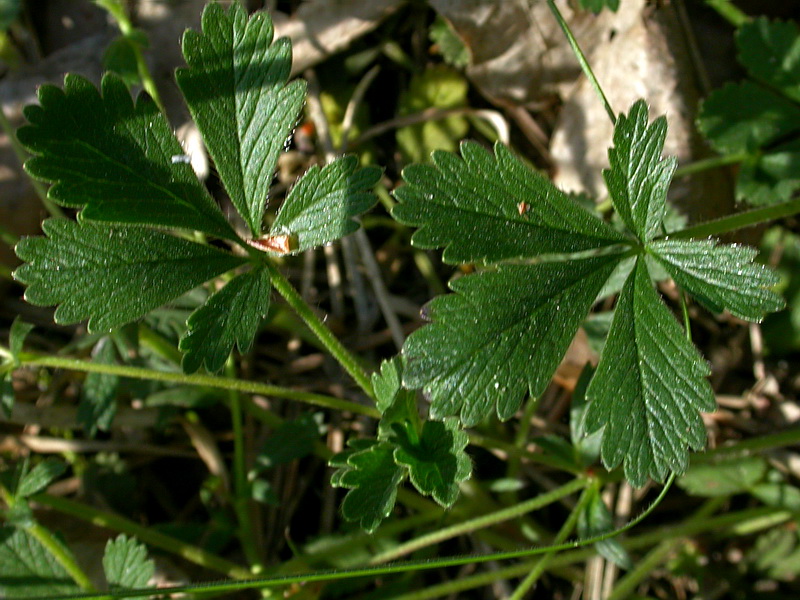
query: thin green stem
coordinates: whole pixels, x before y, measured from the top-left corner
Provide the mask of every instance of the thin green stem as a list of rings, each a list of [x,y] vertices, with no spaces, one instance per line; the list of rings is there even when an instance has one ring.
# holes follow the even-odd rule
[[[699,238],[705,238],[719,235],[759,224],[764,223],[791,216],[800,213],[800,197],[788,202],[742,212],[718,219],[706,222],[675,232],[668,233],[668,237],[672,239]]]
[[[737,7],[732,4],[730,0],[706,0],[706,4],[713,9],[735,27],[739,27],[751,19]]]
[[[342,366],[358,385],[370,398],[375,399],[374,393],[370,379],[356,357],[349,352],[302,298],[296,290],[271,261],[266,261],[265,265],[269,272],[273,286],[317,337],[330,353]],[[366,414],[362,408],[361,413]]]
[[[743,440],[731,445],[719,447],[705,452],[692,455],[691,460],[692,464],[696,464],[713,461],[721,457],[751,455],[761,451],[776,449],[792,445],[800,444],[800,427],[795,427],[782,432]]]
[[[583,488],[587,485],[588,480],[584,478],[576,478],[568,483],[545,494],[540,495],[521,503],[475,518],[452,525],[411,540],[391,549],[374,556],[369,564],[378,564],[388,562],[434,544],[518,517],[553,503]]]
[[[747,159],[750,156],[746,153],[733,154],[717,156],[693,162],[676,169],[673,179],[675,179],[704,171],[740,163]]]
[[[66,571],[79,587],[85,591],[94,592],[96,589],[91,582],[89,578],[79,566],[69,550],[60,542],[55,537],[51,532],[36,522],[24,525],[24,529],[40,543]]]
[[[19,161],[20,165],[24,165],[29,156],[27,152],[18,141],[14,129],[3,110],[0,110],[0,126],[7,137],[13,150]],[[43,184],[30,176],[31,185],[47,211],[53,217],[62,218],[65,216],[61,208],[52,202],[48,196],[47,190]]]
[[[541,558],[509,598],[509,600],[522,600],[528,592],[547,568],[555,555],[555,552],[550,552]],[[580,515],[585,509],[591,496],[591,489],[584,489],[579,501],[571,512],[554,539],[555,544],[561,543],[567,539],[574,529]]]
[[[179,556],[190,562],[223,574],[235,580],[244,580],[253,578],[253,574],[245,568],[172,537],[163,534],[143,526],[123,517],[95,509],[78,502],[46,494],[38,494],[31,497],[31,501],[88,522],[100,527],[107,528],[136,537],[141,541],[147,544]]]
[[[234,483],[234,495],[233,504],[238,522],[238,534],[244,552],[254,574],[263,573],[263,566],[256,543],[255,532],[250,517],[250,495],[247,475],[241,394],[236,390],[228,390],[228,402],[232,423],[234,447],[233,467]],[[230,356],[225,365],[225,373],[231,380],[236,378],[236,368]]]
[[[95,372],[132,378],[167,382],[179,384],[211,387],[216,389],[233,390],[243,393],[277,397],[341,411],[347,411],[379,419],[380,414],[375,408],[330,396],[294,390],[278,386],[257,382],[210,375],[198,374],[187,375],[182,373],[158,371],[144,368],[121,365],[110,365],[69,358],[37,355],[32,353],[21,353],[19,357],[21,366],[36,366],[58,368],[83,372]]]
[[[547,0],[547,4],[553,13],[559,25],[563,31],[579,63],[581,68],[599,97],[612,123],[616,125],[616,116],[610,104],[590,66],[584,54],[580,48],[566,21],[555,4],[554,0]]]
[[[116,22],[123,36],[130,41],[130,45],[134,53],[138,75],[144,89],[151,97],[162,112],[166,112],[153,77],[145,60],[142,51],[141,46],[137,38],[137,31],[130,19],[123,3],[118,0],[95,0],[95,3],[106,10]]]

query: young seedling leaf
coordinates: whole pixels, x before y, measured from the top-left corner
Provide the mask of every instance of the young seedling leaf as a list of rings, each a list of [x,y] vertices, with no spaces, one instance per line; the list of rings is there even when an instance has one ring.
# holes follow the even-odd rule
[[[380,179],[381,171],[374,167],[359,168],[357,156],[343,156],[321,168],[313,166],[303,175],[289,192],[271,228],[271,234],[297,236],[297,244],[288,251],[300,252],[341,238],[359,229],[353,218],[372,207],[377,199],[371,191]]]
[[[24,238],[16,247],[17,256],[26,263],[15,271],[14,278],[28,286],[24,297],[32,304],[44,306],[59,305],[54,318],[59,323],[73,323],[89,318],[89,332],[105,331],[134,320],[208,280],[240,265],[247,260],[216,249],[161,232],[135,227],[116,227],[87,223],[78,223],[64,219],[49,219],[43,223],[44,237]]]
[[[223,367],[234,346],[237,346],[240,352],[247,352],[251,346],[259,326],[269,309],[271,288],[269,274],[265,268],[255,268],[228,281],[224,287],[212,295],[203,306],[196,310],[188,319],[188,331],[180,342],[180,349],[185,352],[182,363],[184,372],[193,373],[203,365],[210,372],[217,372]]]
[[[411,165],[402,171],[405,184],[393,193],[400,203],[394,207],[392,214],[400,223],[421,228],[411,238],[415,246],[428,249],[444,247],[443,260],[448,263],[490,262],[513,258],[538,256],[542,254],[579,252],[625,242],[627,238],[584,209],[542,176],[528,169],[502,144],[496,144],[493,155],[474,142],[464,142],[461,146],[461,156],[441,151],[433,152],[433,165]]]
[[[677,163],[675,157],[661,158],[667,130],[666,118],[661,116],[648,126],[648,107],[642,99],[633,104],[628,114],[620,114],[615,127],[613,139],[614,145],[609,151],[610,168],[602,171],[614,206],[628,228],[644,242],[648,241],[660,232],[666,208],[666,194]]]
[[[648,248],[657,261],[663,265],[678,285],[687,291],[714,313],[726,309],[741,319],[757,322],[762,320],[766,313],[783,309],[784,300],[771,289],[779,280],[777,274],[763,265],[753,262],[758,250],[753,248],[739,245],[719,245],[713,240],[665,240],[650,242]]]
[[[386,440],[394,435],[393,425],[410,428],[418,434],[421,428],[421,422],[417,408],[416,392],[402,388],[402,373],[403,369],[400,357],[394,357],[393,359],[383,362],[379,373],[373,373],[372,378],[372,384],[375,391],[377,408],[382,414],[379,424],[379,437]]]
[[[331,459],[331,466],[340,466],[340,470],[331,478],[332,485],[349,489],[342,504],[342,514],[348,521],[359,521],[362,528],[368,532],[374,531],[383,519],[389,516],[396,500],[397,489],[405,474],[405,470],[396,464],[394,458],[395,447],[392,443],[363,440],[361,444],[357,444],[353,450],[347,451],[344,464]]]
[[[48,596],[55,597],[79,593],[81,590],[54,556],[43,547],[40,542],[23,528],[2,525],[0,529],[0,598],[28,598]]]
[[[601,455],[605,467],[612,469],[624,461],[626,479],[634,486],[641,487],[649,477],[662,482],[669,471],[684,472],[688,461],[688,448],[699,450],[705,445],[706,433],[699,411],[711,412],[715,409],[714,394],[706,378],[711,371],[653,287],[644,259],[640,258],[626,283],[618,300],[612,325],[595,375],[586,393],[590,404],[586,416],[586,430],[592,432],[604,426]]]
[[[457,419],[449,418],[442,421],[425,421],[418,441],[409,437],[407,428],[399,427],[395,428],[398,434],[395,438],[397,445],[394,456],[396,462],[407,467],[412,484],[424,495],[432,496],[437,503],[444,507],[451,507],[458,497],[459,489],[458,484],[471,476],[471,461],[464,450],[469,442],[468,434],[461,429]]]
[[[14,495],[18,498],[26,498],[41,491],[66,472],[67,466],[63,461],[55,458],[48,458],[39,463],[23,477],[14,491]]]
[[[594,301],[601,287],[619,260],[619,254],[601,257],[528,265],[507,265],[497,270],[461,278],[450,284],[455,293],[432,300],[428,314],[433,322],[412,334],[404,344],[403,355],[406,360],[404,384],[412,389],[422,387],[432,402],[430,413],[434,419],[460,414],[463,424],[470,427],[488,416],[494,404],[500,419],[508,419],[518,410],[526,391],[535,397],[542,393]]]
[[[586,493],[592,494],[578,517],[578,533],[581,538],[591,537],[607,533],[614,529],[613,518],[596,487]],[[595,547],[602,556],[623,569],[630,569],[633,565],[631,557],[622,545],[614,537],[596,543]]]
[[[794,22],[771,21],[763,16],[742,25],[737,33],[736,40],[739,51],[739,60],[753,78],[779,90],[796,101],[800,103],[800,30]]]
[[[155,566],[153,561],[147,558],[147,549],[134,538],[129,538],[124,534],[120,534],[116,539],[107,541],[103,558],[103,568],[107,582],[112,590],[142,588],[146,586],[155,573]]]
[[[141,94],[135,104],[122,80],[110,73],[102,79],[102,96],[91,82],[80,76],[70,74],[65,77],[63,90],[53,85],[41,85],[38,95],[40,104],[26,107],[24,113],[29,125],[21,127],[17,132],[18,140],[35,155],[25,163],[25,169],[33,177],[53,184],[48,193],[50,198],[61,205],[83,209],[81,218],[112,223],[141,224],[201,231],[214,236],[234,240],[236,236],[219,208],[188,165],[172,159],[184,153],[165,117],[147,95]]]
[[[81,401],[78,407],[77,421],[82,425],[92,438],[98,430],[107,431],[110,427],[117,410],[116,397],[120,379],[117,375],[98,372],[87,373],[82,389]],[[117,352],[111,336],[105,336],[97,344],[93,352],[92,362],[98,364],[117,364]]]
[[[258,12],[248,18],[244,9],[237,1],[226,11],[219,3],[208,4],[202,15],[202,33],[188,29],[183,38],[183,51],[188,67],[177,70],[176,78],[233,204],[245,221],[254,237],[260,235],[263,216],[278,157],[296,124],[305,94],[305,82],[300,80],[287,84],[291,65],[291,44],[286,37],[273,42],[274,27],[267,12]]]
[[[12,355],[16,358],[22,350],[24,342],[27,336],[33,329],[35,325],[23,321],[21,317],[17,316],[12,323],[9,333],[9,349]]]

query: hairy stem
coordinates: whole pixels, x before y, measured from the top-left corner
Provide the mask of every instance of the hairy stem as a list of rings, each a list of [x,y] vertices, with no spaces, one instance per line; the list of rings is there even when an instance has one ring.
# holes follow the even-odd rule
[[[341,411],[347,411],[376,418],[380,417],[379,412],[374,408],[330,396],[300,391],[258,382],[211,375],[197,374],[188,375],[174,372],[164,372],[151,369],[121,365],[110,365],[95,363],[83,360],[50,356],[44,356],[31,353],[21,353],[19,357],[21,366],[36,366],[58,368],[83,372],[95,372],[137,379],[142,379],[188,385],[203,386],[252,394],[277,397]]]
[[[24,525],[24,529],[38,541],[55,559],[67,572],[70,576],[81,589],[91,592],[95,591],[95,588],[88,577],[77,563],[69,550],[60,542],[56,538],[51,532],[36,522]]]
[[[374,399],[374,393],[370,379],[356,357],[350,353],[316,314],[312,310],[296,290],[271,261],[266,261],[265,263],[274,287],[317,337],[330,353],[342,366],[358,385],[369,397]],[[373,412],[366,413],[362,406],[359,413],[374,416],[380,416]]]

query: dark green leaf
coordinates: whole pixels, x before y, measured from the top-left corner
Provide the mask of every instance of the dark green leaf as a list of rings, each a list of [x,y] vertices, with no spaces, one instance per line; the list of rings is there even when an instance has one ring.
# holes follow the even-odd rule
[[[295,126],[305,95],[305,81],[296,81],[287,85],[291,64],[291,44],[286,37],[273,42],[274,27],[266,12],[257,12],[249,18],[241,5],[235,1],[226,12],[219,3],[208,4],[202,15],[202,34],[188,29],[183,38],[183,53],[189,67],[177,70],[176,78],[233,204],[246,222],[253,236],[260,235],[263,215],[278,156]]]
[[[188,319],[188,331],[180,342],[180,349],[186,352],[182,362],[183,370],[187,373],[194,373],[204,364],[208,372],[217,372],[223,367],[235,344],[242,353],[247,352],[251,346],[260,324],[269,309],[271,290],[269,272],[263,268],[255,268],[228,281],[224,287],[209,298],[204,305],[195,311]]]
[[[736,198],[752,206],[768,205],[789,201],[796,190],[800,189],[800,137],[787,143],[779,145],[768,151],[764,151],[749,158],[741,164],[736,187]],[[800,124],[800,115],[798,115],[798,124]]]
[[[451,507],[458,497],[459,491],[458,484],[471,476],[471,461],[464,450],[469,442],[468,434],[460,428],[457,418],[450,418],[443,421],[425,421],[419,440],[408,437],[409,428],[397,428],[399,435],[395,438],[398,446],[394,453],[395,462],[408,468],[411,482],[421,494],[432,496],[436,502],[445,507]]]
[[[14,272],[15,279],[28,285],[25,296],[31,304],[47,306],[60,304],[55,313],[55,321],[61,323],[74,323],[89,317],[89,331],[106,331],[136,319],[206,281],[243,263],[245,259],[165,233],[134,227],[113,227],[84,223],[80,224],[64,219],[49,219],[42,224],[46,237],[25,238],[16,247],[17,255],[27,263]]]
[[[39,463],[32,469],[28,473],[24,475],[14,491],[15,496],[19,498],[26,498],[37,493],[46,487],[53,481],[62,475],[67,470],[67,465],[61,460],[54,458],[48,458]]]
[[[596,14],[600,13],[604,8],[608,8],[615,13],[619,7],[619,0],[579,0],[579,4],[583,9],[592,11]]]
[[[23,321],[21,317],[17,316],[12,323],[9,333],[9,349],[13,357],[17,357],[22,350],[24,342],[27,336],[33,329],[35,325]]]
[[[437,298],[431,302],[428,314],[433,323],[418,330],[407,339],[403,352],[406,362],[404,384],[412,388],[422,387],[432,401],[431,416],[436,419],[460,413],[462,422],[469,427],[489,415],[494,404],[501,419],[508,419],[517,411],[526,392],[535,397],[542,393],[594,301],[600,288],[618,261],[617,255],[564,262],[505,266],[496,271],[464,277],[451,283],[451,288],[457,293]]]
[[[146,586],[155,573],[155,566],[153,561],[147,558],[147,549],[134,538],[129,538],[124,534],[120,534],[116,539],[107,541],[103,558],[103,568],[107,582],[112,590],[141,588]]]
[[[141,224],[190,229],[233,240],[236,236],[219,208],[189,166],[174,158],[183,156],[184,152],[165,117],[147,95],[140,95],[135,105],[126,86],[117,76],[109,74],[102,79],[102,97],[89,81],[79,75],[66,75],[63,90],[51,85],[40,86],[38,95],[40,104],[26,107],[24,114],[30,124],[19,129],[17,135],[21,143],[35,155],[24,164],[31,176],[54,184],[47,195],[57,203],[71,207],[85,207],[81,214],[83,218],[114,223]]]
[[[592,537],[610,532],[614,529],[612,516],[601,496],[597,487],[587,491],[590,497],[583,510],[578,515],[578,533],[581,538]],[[595,547],[602,556],[623,569],[630,569],[634,566],[630,556],[623,546],[615,539],[611,538],[596,543]]]
[[[722,153],[753,152],[762,146],[792,134],[800,129],[800,106],[789,101],[785,98],[751,81],[746,81],[736,84],[730,83],[711,93],[702,104],[698,120],[698,127],[715,149]]]
[[[753,456],[705,463],[693,464],[682,477],[678,480],[678,484],[688,493],[695,496],[708,497],[727,496],[747,491],[754,485],[763,480],[767,470],[767,464],[763,457]]]
[[[342,514],[348,521],[359,521],[362,528],[368,532],[374,531],[383,519],[389,516],[396,500],[397,488],[404,476],[405,470],[396,464],[393,455],[396,446],[387,442],[364,441],[345,455],[344,465],[334,457],[331,461],[331,466],[340,466],[340,471],[334,474],[331,481],[332,485],[349,489],[342,505]]]
[[[358,229],[358,223],[352,219],[374,205],[376,198],[371,191],[380,179],[381,171],[374,167],[358,168],[358,159],[354,156],[344,156],[321,168],[313,166],[301,177],[288,194],[271,228],[272,235],[297,235],[297,246],[291,250],[299,252],[334,241]]]
[[[110,427],[117,410],[116,399],[120,378],[118,376],[99,372],[88,373],[82,388],[81,401],[78,408],[78,421],[92,437],[96,434],[97,430],[107,431]],[[117,356],[114,344],[110,336],[106,336],[99,341],[94,350],[92,359],[92,363],[109,365],[117,363]]]
[[[589,405],[586,401],[586,391],[595,371],[591,364],[587,363],[584,367],[579,377],[572,395],[572,401],[570,407],[570,437],[575,450],[583,466],[587,466],[597,461],[600,455],[600,450],[602,439],[602,431],[596,431],[590,434],[586,432],[586,414]]]
[[[376,397],[377,408],[382,415],[379,425],[381,438],[392,435],[392,425],[398,425],[412,428],[415,432],[419,433],[421,426],[417,405],[415,392],[407,390],[402,387],[402,363],[400,357],[395,357],[391,360],[383,362],[379,373],[373,373],[372,382]]]
[[[412,242],[415,246],[428,249],[444,247],[443,259],[449,263],[492,261],[545,254],[577,252],[624,242],[626,238],[602,221],[586,211],[542,176],[528,169],[501,144],[496,144],[494,156],[474,142],[464,142],[461,146],[461,157],[445,152],[435,152],[432,157],[433,165],[412,165],[403,170],[404,185],[393,192],[400,203],[393,210],[392,215],[402,223],[421,228],[413,235]]]
[[[800,102],[800,31],[794,22],[771,21],[764,17],[760,17],[742,25],[737,33],[736,39],[739,50],[739,60],[752,77],[780,90],[789,97]]]
[[[635,233],[643,242],[651,239],[660,231],[666,208],[666,194],[677,163],[675,157],[661,158],[667,130],[666,118],[661,116],[648,126],[648,107],[642,99],[632,105],[628,115],[620,114],[614,130],[614,147],[609,150],[610,168],[602,171],[614,206],[629,229]]]
[[[774,312],[784,307],[784,300],[769,288],[778,282],[778,275],[763,265],[753,262],[758,252],[754,248],[738,245],[718,245],[715,240],[665,240],[652,241],[648,246],[653,255],[666,269],[678,285],[690,293],[712,311],[717,312],[726,309],[739,318],[751,321],[761,321],[767,312]]]
[[[590,404],[586,417],[587,432],[604,428],[601,455],[605,466],[612,469],[624,461],[626,478],[633,486],[642,487],[649,477],[662,482],[669,471],[683,472],[688,464],[688,448],[700,449],[705,445],[706,433],[699,411],[713,411],[715,407],[714,393],[705,377],[710,374],[710,369],[694,347],[653,286],[644,260],[640,258],[624,287],[616,306],[614,319],[595,375],[587,391]]]
[[[270,468],[293,461],[308,455],[313,451],[314,445],[320,438],[320,414],[315,415],[308,413],[295,419],[284,422],[271,433],[259,451],[257,457],[258,464],[265,468]]]
[[[22,0],[2,0],[0,3],[0,32],[5,32],[12,24],[19,14],[22,4]]]
[[[103,55],[103,66],[105,70],[113,72],[117,75],[124,81],[126,85],[131,86],[140,83],[140,79],[136,54],[136,42],[127,36],[121,35],[114,39],[109,45]]]
[[[30,534],[21,528],[5,526],[0,528],[0,598],[26,598],[46,596],[60,596],[79,593],[81,591],[58,561]]]

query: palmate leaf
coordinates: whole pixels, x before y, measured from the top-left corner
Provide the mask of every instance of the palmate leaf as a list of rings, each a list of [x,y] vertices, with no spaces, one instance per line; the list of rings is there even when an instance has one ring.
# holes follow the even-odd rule
[[[55,313],[56,323],[73,323],[89,318],[89,332],[105,331],[134,320],[214,277],[243,264],[247,260],[207,246],[164,233],[136,227],[119,227],[54,219],[43,222],[43,230],[47,237],[24,238],[16,247],[18,257],[26,263],[14,272],[15,279],[28,285],[24,298],[32,304],[46,306],[59,305]]]
[[[650,240],[659,232],[666,211],[666,196],[672,176],[677,166],[677,160],[673,157],[661,159],[667,128],[666,117],[660,117],[648,126],[648,110],[645,102],[639,99],[631,108],[628,114],[619,115],[614,131],[614,147],[609,150],[610,168],[603,173],[614,207],[628,228],[644,242]]]
[[[474,142],[464,142],[461,146],[461,157],[442,151],[433,152],[431,165],[412,165],[403,170],[404,185],[393,193],[400,203],[393,208],[392,215],[401,223],[421,228],[412,236],[412,244],[422,248],[444,248],[443,261],[453,264],[467,262],[491,262],[512,258],[537,256],[542,254],[578,252],[625,242],[627,238],[584,209],[542,176],[528,169],[501,144],[495,144],[494,156]]]
[[[189,67],[177,70],[176,78],[232,202],[247,224],[253,236],[259,236],[268,193],[278,157],[296,124],[305,94],[305,82],[300,80],[287,84],[291,63],[291,44],[286,37],[273,42],[274,27],[268,13],[260,12],[249,18],[241,5],[235,1],[226,12],[220,4],[212,3],[205,8],[202,18],[202,34],[188,29],[183,38],[183,52]]]
[[[779,281],[777,274],[764,266],[753,262],[758,250],[753,248],[739,245],[719,245],[713,240],[688,240],[667,239],[650,242],[648,249],[659,263],[663,265],[679,286],[690,293],[712,311],[717,312],[726,309],[739,318],[751,321],[761,321],[766,313],[780,310],[784,305],[783,299],[769,288]]]
[[[407,340],[402,352],[407,364],[403,378],[404,384],[412,388],[422,387],[432,402],[430,412],[434,419],[459,414],[465,426],[474,425],[490,414],[494,404],[500,419],[508,419],[517,411],[526,392],[536,397],[542,393],[603,285],[619,260],[619,254],[601,257],[530,265],[507,265],[497,270],[461,278],[449,284],[456,294],[440,297],[431,302],[429,312],[432,323],[413,333]]]
[[[796,101],[800,102],[800,29],[792,22],[771,21],[765,17],[760,17],[742,25],[737,33],[736,40],[739,51],[739,61],[747,69],[751,76],[779,90]]]
[[[264,268],[258,267],[238,276],[228,282],[225,286],[210,297],[203,306],[196,310],[188,319],[188,331],[180,342],[180,349],[185,352],[182,363],[183,371],[190,374],[196,371],[204,364],[209,372],[220,371],[235,344],[241,353],[249,350],[262,319],[266,316],[269,308],[271,285],[268,271]]]
[[[654,288],[644,260],[639,258],[619,297],[610,331],[595,375],[587,391],[587,398],[590,402],[585,421],[588,433],[604,427],[601,454],[604,465],[611,469],[624,462],[625,477],[633,486],[641,487],[649,477],[662,482],[669,471],[683,472],[687,466],[689,448],[698,450],[705,446],[705,430],[699,411],[713,411],[716,406],[713,392],[706,378],[711,370],[687,337]]]
[[[314,165],[301,177],[288,194],[271,228],[271,235],[295,235],[298,243],[292,252],[299,252],[331,242],[357,230],[359,225],[352,218],[372,207],[377,199],[371,191],[380,179],[381,171],[375,167],[359,168],[357,156],[343,156],[320,168]]]
[[[225,217],[189,165],[172,159],[184,153],[164,116],[148,96],[141,94],[135,105],[125,84],[115,75],[106,75],[102,81],[102,96],[86,78],[70,74],[65,77],[63,90],[51,85],[40,86],[38,94],[40,104],[26,107],[24,113],[29,123],[17,131],[18,140],[35,156],[25,163],[25,169],[34,178],[53,183],[47,195],[54,201],[65,206],[83,208],[81,215],[84,219],[127,224],[145,224],[173,228],[185,228],[232,240],[237,238]]]

